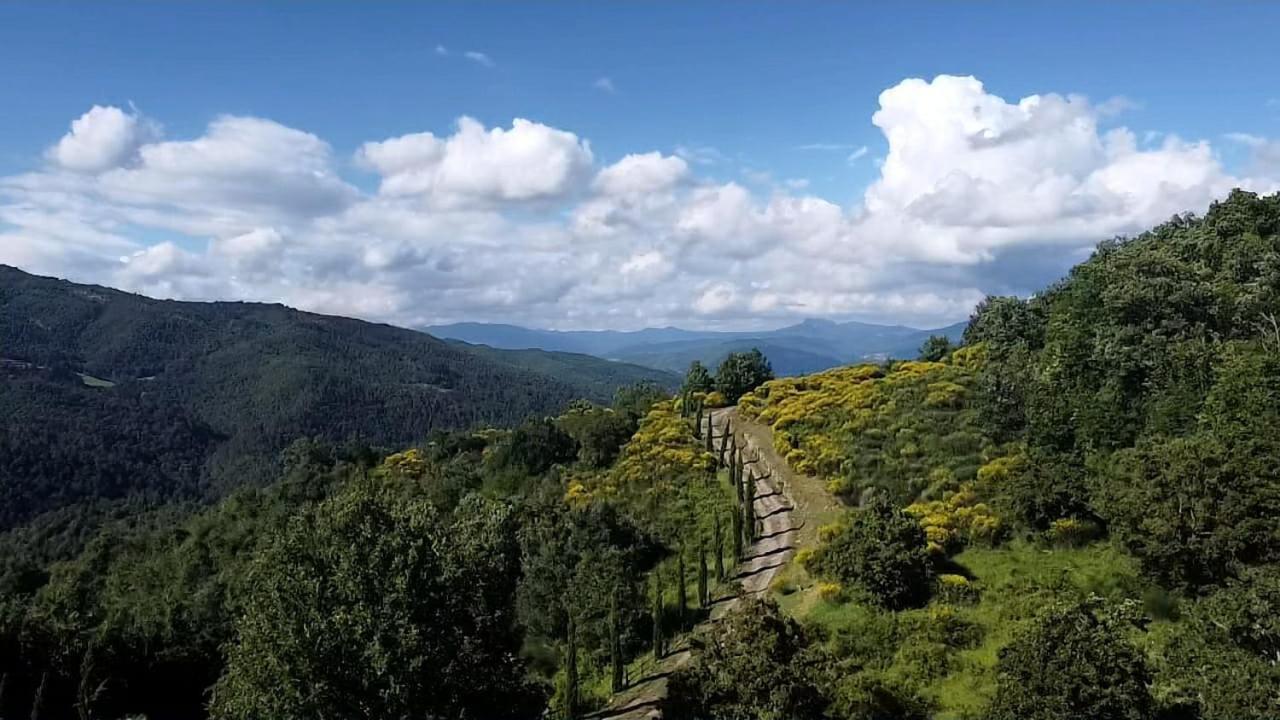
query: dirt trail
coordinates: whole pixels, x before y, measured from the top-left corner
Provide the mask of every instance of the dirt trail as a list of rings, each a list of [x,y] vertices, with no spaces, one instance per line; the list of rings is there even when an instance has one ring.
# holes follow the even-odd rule
[[[774,451],[768,429],[756,424],[741,422],[736,408],[713,411],[712,420],[718,434],[723,434],[726,421],[730,423],[745,459],[751,461],[746,467],[755,477],[754,509],[762,524],[759,539],[746,550],[746,559],[736,567],[733,577],[744,595],[766,593],[773,579],[794,555],[798,530],[789,493],[793,485],[791,471]],[[691,633],[686,633],[664,658],[646,670],[645,676],[614,697],[607,709],[590,717],[613,720],[649,720],[662,717],[661,706],[667,695],[668,676],[692,659],[687,640]],[[721,594],[714,598],[710,619],[699,625],[693,632],[706,632],[721,618],[738,605],[740,596],[733,592],[734,586],[721,587]]]

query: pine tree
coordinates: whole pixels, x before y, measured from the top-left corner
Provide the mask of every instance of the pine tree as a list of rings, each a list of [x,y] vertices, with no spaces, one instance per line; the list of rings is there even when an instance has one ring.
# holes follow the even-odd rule
[[[704,609],[708,607],[710,603],[709,599],[708,568],[705,545],[700,540],[698,548],[698,588],[699,604],[700,608]]]

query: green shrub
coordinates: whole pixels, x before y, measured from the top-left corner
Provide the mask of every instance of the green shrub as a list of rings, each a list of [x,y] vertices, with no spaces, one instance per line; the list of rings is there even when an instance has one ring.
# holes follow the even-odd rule
[[[1122,621],[1109,612],[1095,599],[1056,609],[1043,616],[1034,626],[1015,637],[1012,643],[999,653],[997,691],[989,716],[993,720],[1152,720],[1155,706],[1150,690],[1151,676],[1140,652],[1128,641]]]
[[[932,580],[932,565],[926,545],[925,533],[915,519],[883,499],[875,499],[865,508],[850,511],[848,523],[839,527],[811,558],[810,565],[820,574],[866,590],[876,602],[887,608],[898,609],[921,605],[928,599]]]

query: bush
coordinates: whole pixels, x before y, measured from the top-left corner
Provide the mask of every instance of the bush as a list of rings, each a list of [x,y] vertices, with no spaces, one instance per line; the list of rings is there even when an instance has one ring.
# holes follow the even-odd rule
[[[1065,548],[1077,548],[1085,545],[1101,536],[1102,531],[1099,525],[1093,521],[1074,518],[1062,518],[1052,522],[1048,532],[1048,537],[1054,546]]]
[[[466,503],[451,521],[422,501],[407,501],[382,487],[360,481],[301,516],[294,517],[277,541],[255,559],[247,586],[252,590],[236,625],[238,642],[230,647],[226,670],[213,693],[212,716],[225,720],[271,717],[284,720],[329,716],[338,708],[358,708],[369,717],[517,717],[516,707],[540,700],[526,683],[527,670],[519,659],[514,599],[520,561],[511,510],[497,502],[477,500]]]
[[[944,602],[958,604],[970,604],[976,602],[980,596],[977,588],[969,579],[962,575],[950,574],[943,574],[938,576],[937,589],[938,598]]]
[[[716,627],[716,631],[699,637],[695,646],[693,662],[672,676],[665,716],[674,720],[688,720],[710,718],[760,718],[777,719],[822,717],[827,703],[820,690],[823,668],[820,657],[799,624],[785,615],[774,602],[747,598]]]
[[[1097,506],[1116,538],[1141,561],[1144,571],[1168,587],[1193,589],[1219,583],[1233,576],[1243,565],[1280,559],[1280,444],[1268,434],[1228,443],[1207,434],[1184,438],[1141,442],[1136,448],[1119,452],[1099,468],[1095,482]]]
[[[866,590],[879,604],[891,610],[920,605],[928,600],[932,578],[931,561],[926,546],[925,533],[913,518],[883,499],[875,499],[866,508],[850,511],[848,523],[840,527],[815,553],[810,565],[820,574]]]
[[[918,520],[925,531],[929,549],[932,554],[939,555],[957,552],[968,544],[994,545],[1002,537],[1004,529],[1002,521],[987,504],[980,502],[971,484],[966,484],[942,501],[920,502],[908,506],[905,512]]]
[[[1272,720],[1280,715],[1280,662],[1280,615],[1276,610],[1280,605],[1280,571],[1274,567],[1248,570],[1241,579],[1210,595],[1193,607],[1188,618],[1163,654],[1168,660],[1163,684],[1173,689],[1173,700],[1194,708],[1203,720]]]
[[[924,697],[918,687],[899,678],[886,677],[883,673],[862,672],[846,678],[834,689],[832,709],[835,716],[852,720],[925,720],[930,717],[932,706]]]
[[[704,402],[705,406],[709,408],[721,408],[726,407],[728,403],[723,393],[716,391],[712,391],[706,395]]]
[[[829,602],[837,602],[842,599],[843,593],[843,588],[839,583],[825,582],[819,582],[816,587],[817,593],[820,599]]]
[[[1011,644],[1001,651],[997,665],[998,679],[997,690],[989,716],[993,720],[1151,720],[1154,716],[1154,702],[1149,689],[1152,679],[1141,654],[1126,638],[1122,621],[1104,609],[1098,600],[1092,599],[1083,603],[1054,610],[1042,617],[1036,625],[1015,637]]]

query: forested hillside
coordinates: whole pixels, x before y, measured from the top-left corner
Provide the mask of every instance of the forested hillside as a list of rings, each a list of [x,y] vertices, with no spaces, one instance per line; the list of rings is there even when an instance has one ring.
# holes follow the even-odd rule
[[[241,488],[212,507],[190,514],[178,508],[117,518],[89,538],[85,550],[69,561],[42,563],[29,553],[46,538],[28,534],[4,551],[30,554],[0,568],[0,717],[291,718],[346,717],[534,718],[548,708],[559,715],[600,705],[612,689],[644,672],[635,663],[709,612],[710,594],[734,564],[735,493],[683,412],[650,385],[620,390],[611,408],[580,401],[559,417],[529,420],[510,430],[438,432],[415,447],[389,454],[357,445],[300,440],[287,448],[282,476],[264,488]]]
[[[865,364],[781,379],[759,351],[732,355],[713,370],[694,362],[676,400],[649,384],[624,388],[608,407],[587,402],[510,427],[438,432],[389,450],[354,442],[299,439],[286,446],[274,482],[239,489],[213,506],[75,503],[0,537],[0,717],[258,718],[581,718],[645,675],[677,640],[692,652],[669,674],[670,694],[612,716],[635,718],[659,707],[672,720],[816,718],[847,720],[1272,720],[1280,716],[1280,222],[1280,198],[1236,192],[1201,216],[1182,216],[1137,237],[1107,242],[1061,282],[1030,299],[990,298],[977,308],[960,347],[933,337],[915,360]],[[74,446],[127,480],[182,473],[205,446],[228,446],[215,414],[183,425],[150,403],[171,396],[142,380],[50,355],[11,361],[5,388],[28,405],[57,396],[49,436],[71,443],[79,423],[124,418],[132,429]],[[767,561],[773,584],[699,632],[683,636],[734,589],[734,561]],[[752,550],[763,526],[754,504],[762,492],[796,518],[768,551]],[[161,432],[153,462],[111,460],[111,449]],[[783,474],[766,488],[751,481],[771,441]],[[67,472],[68,493],[113,493]],[[728,405],[715,416],[738,431],[709,434],[706,409]],[[133,388],[121,410],[94,401]],[[38,455],[18,453],[25,467],[41,467]]]
[[[95,501],[141,497],[151,500],[198,499],[241,485],[266,482],[278,472],[277,454],[295,439],[311,437],[334,441],[357,440],[374,445],[403,446],[437,429],[513,425],[529,416],[556,413],[576,398],[607,401],[618,387],[639,381],[661,381],[666,378],[651,370],[583,357],[530,352],[515,356],[476,353],[414,331],[266,305],[160,301],[107,289],[28,275],[12,268],[0,267],[0,435],[0,532],[83,499]]]
[[[977,309],[960,348],[926,347],[933,360],[861,366],[769,382],[741,399],[741,412],[771,426],[778,450],[812,482],[824,484],[850,507],[774,588],[782,608],[800,623],[786,632],[798,646],[785,683],[824,692],[830,716],[852,718],[992,718],[1003,720],[1086,718],[1241,720],[1280,718],[1280,271],[1280,198],[1237,192],[1201,217],[1181,216],[1140,236],[1108,242],[1062,281],[1031,299],[990,298]],[[749,662],[750,642],[737,654],[706,655],[713,677]]]

